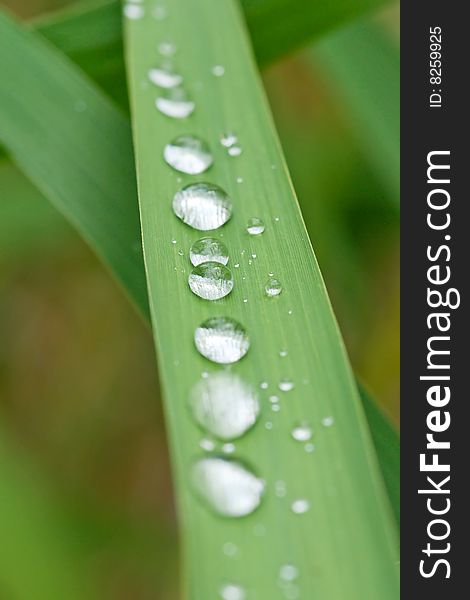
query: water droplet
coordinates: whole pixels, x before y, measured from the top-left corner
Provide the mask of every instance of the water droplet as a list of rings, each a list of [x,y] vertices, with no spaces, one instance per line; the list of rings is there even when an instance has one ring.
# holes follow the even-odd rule
[[[230,454],[234,453],[236,448],[234,444],[232,443],[227,443],[222,445],[222,451],[226,454]]]
[[[283,349],[279,351],[279,356],[282,358],[286,357],[288,355],[288,351],[285,349]]]
[[[236,263],[234,266],[234,268],[239,268],[240,267],[240,263]]]
[[[183,250],[181,249],[178,250],[178,255],[181,256],[185,255],[184,254]]]
[[[158,5],[160,6],[155,6],[152,10],[152,15],[155,20],[160,21],[164,20],[167,16],[167,12],[165,7]]]
[[[264,490],[264,482],[239,462],[230,459],[217,457],[205,457],[198,460],[192,468],[192,480],[195,491],[209,506],[215,513],[229,517],[242,517],[250,514],[260,505]]]
[[[226,317],[213,317],[202,323],[195,331],[195,343],[198,350],[203,356],[214,362],[222,364],[230,364],[238,361],[247,353],[250,346],[249,337],[244,327],[239,323],[233,319]]]
[[[243,303],[246,303],[244,304],[248,303],[248,299],[246,298],[244,298],[243,301]]]
[[[265,286],[265,292],[268,297],[275,297],[281,294],[282,290],[282,286],[279,280],[275,278],[271,277],[270,277],[267,282]]]
[[[243,183],[243,178],[241,177],[237,177],[236,180],[237,183],[239,184]]]
[[[274,217],[274,221],[277,222],[281,221],[280,220],[280,218],[281,217],[278,216]]]
[[[234,557],[238,552],[238,548],[234,543],[230,542],[225,542],[222,549],[224,554],[229,557]]]
[[[248,219],[246,227],[247,232],[251,235],[258,235],[262,234],[265,230],[265,226],[264,222],[260,219],[256,217],[251,217],[253,218]]]
[[[137,20],[141,19],[144,15],[144,7],[137,4],[128,3],[124,5],[123,9],[123,13],[124,17],[133,20]]]
[[[289,309],[288,311],[288,315],[292,315],[293,313],[292,309]]]
[[[260,409],[258,398],[255,390],[238,376],[227,371],[220,371],[211,374],[205,379],[201,380],[195,385],[190,394],[189,403],[193,416],[197,423],[212,434],[223,440],[230,440],[238,438],[244,434],[256,423]]]
[[[177,242],[177,240],[176,239],[172,239],[171,242],[172,244],[176,244]]]
[[[303,423],[296,426],[291,432],[291,434],[294,440],[302,442],[305,442],[311,439],[313,432],[310,426],[304,423]]]
[[[283,590],[284,596],[286,600],[297,600],[298,597],[299,599],[299,590],[298,586],[290,584],[287,584],[284,588]]]
[[[228,149],[228,154],[233,157],[240,156],[242,153],[242,149],[240,146],[234,145],[229,148]]]
[[[281,410],[281,406],[279,404],[275,403],[271,405],[271,410],[274,412],[279,412]]]
[[[200,442],[199,445],[202,449],[207,451],[210,452],[214,450],[215,448],[215,443],[211,440],[207,438],[203,438]]]
[[[230,199],[223,189],[216,185],[207,183],[194,183],[186,186],[176,193],[173,200],[173,210],[177,217],[187,224],[195,229],[203,231],[216,229],[222,226],[230,219],[232,212],[232,204]]]
[[[286,485],[284,481],[280,480],[279,480],[275,482],[275,494],[276,496],[281,498],[286,496]]]
[[[310,443],[306,443],[304,448],[307,453],[311,453],[313,452],[315,448],[314,444]]]
[[[269,385],[268,382],[261,382],[260,387],[260,388],[264,390],[267,389],[268,389]]]
[[[331,416],[327,416],[329,417],[326,417],[321,420],[321,424],[326,427],[328,427],[332,426],[334,422],[334,418]]]
[[[155,85],[159,87],[164,89],[168,89],[175,88],[181,85],[183,80],[182,76],[174,71],[171,67],[169,63],[163,63],[161,65],[151,69],[148,72],[148,77],[151,82]]]
[[[280,390],[284,392],[288,392],[294,389],[295,385],[292,380],[288,379],[284,379],[279,382],[278,386]]]
[[[188,279],[188,283],[191,290],[194,294],[206,300],[218,300],[228,295],[233,290],[233,280],[231,271],[225,266],[219,263],[213,262],[207,262],[199,265],[192,270]]]
[[[271,395],[269,398],[269,401],[274,404],[278,403],[279,401],[279,397],[275,395]]]
[[[273,426],[273,423],[269,421],[268,420],[265,424],[265,428],[268,430],[271,430]]]
[[[172,87],[174,88],[164,90],[160,96],[156,99],[155,104],[158,110],[163,114],[169,117],[180,119],[185,118],[191,115],[195,108],[195,102],[191,100],[183,88],[179,87]]]
[[[221,145],[226,148],[229,148],[236,144],[238,140],[236,135],[233,133],[226,133],[221,136],[220,141]]]
[[[225,70],[224,66],[220,65],[214,65],[212,69],[212,74],[215,76],[220,77],[224,75],[225,74]]]
[[[227,584],[222,587],[220,591],[220,597],[224,600],[246,600],[246,593],[244,589],[240,586],[235,584]]]
[[[165,41],[158,44],[158,51],[162,56],[169,57],[173,56],[176,52],[177,48],[175,44],[171,42],[167,41]]]
[[[213,157],[206,142],[192,135],[183,135],[178,137],[164,147],[164,159],[171,167],[178,171],[191,175],[200,174],[207,170],[213,164]]]
[[[280,580],[288,582],[294,581],[299,577],[299,572],[298,568],[294,565],[290,564],[286,564],[281,566],[279,574]]]
[[[310,508],[310,503],[308,500],[304,499],[296,499],[291,505],[292,512],[296,514],[303,514],[307,512]]]
[[[205,237],[196,241],[190,248],[190,261],[195,266],[208,262],[216,262],[225,265],[229,262],[229,257],[227,248],[223,242],[215,238],[209,237]]]

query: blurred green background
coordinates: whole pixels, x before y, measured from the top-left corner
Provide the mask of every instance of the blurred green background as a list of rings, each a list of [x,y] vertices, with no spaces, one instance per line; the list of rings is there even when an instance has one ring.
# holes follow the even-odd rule
[[[178,546],[169,465],[151,334],[112,279],[70,226],[7,161],[1,159],[0,246],[0,513],[0,537],[10,527],[22,553],[26,544],[39,570],[52,567],[54,555],[65,576],[69,560],[103,600],[171,600],[177,597]],[[330,34],[310,47],[267,68],[262,75],[300,203],[356,374],[397,424],[398,420],[399,341],[398,68],[398,8],[392,5],[380,14]],[[64,5],[64,0],[9,0],[4,4],[25,19]],[[22,569],[12,548],[4,546],[0,551],[0,600],[12,600],[15,596],[2,575],[2,569]],[[39,517],[45,522],[43,530],[30,529]],[[7,190],[20,187],[21,194],[10,195]]]

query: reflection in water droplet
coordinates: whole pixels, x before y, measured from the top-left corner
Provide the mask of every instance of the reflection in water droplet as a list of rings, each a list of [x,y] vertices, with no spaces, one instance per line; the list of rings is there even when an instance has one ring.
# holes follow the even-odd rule
[[[224,75],[225,73],[225,68],[221,65],[215,65],[212,69],[212,74],[215,76],[220,77]]]
[[[227,265],[229,258],[228,250],[224,243],[215,238],[209,237],[205,237],[196,241],[190,248],[190,258],[192,265],[197,266],[206,262],[216,262],[225,265]]]
[[[207,143],[197,137],[190,135],[183,135],[176,138],[164,147],[164,158],[167,163],[176,170],[184,173],[193,175],[202,173],[208,169],[213,163],[213,158]]]
[[[192,468],[192,480],[195,491],[209,506],[215,513],[229,517],[240,517],[251,514],[260,504],[264,490],[264,482],[257,477],[242,464],[233,460],[219,457],[205,457],[198,460]]]
[[[284,379],[279,382],[278,386],[281,391],[286,392],[291,391],[295,386],[292,380],[288,379]]]
[[[195,104],[193,100],[191,100],[183,88],[179,87],[172,87],[174,88],[164,90],[160,96],[156,99],[155,104],[158,110],[163,114],[172,118],[182,119],[191,115],[195,108]]]
[[[262,234],[265,230],[265,226],[263,221],[260,219],[256,217],[251,217],[253,218],[248,219],[246,228],[247,232],[251,235],[258,235]]]
[[[322,419],[321,422],[323,426],[328,427],[332,426],[334,422],[334,420],[332,416],[329,416]]]
[[[124,5],[123,9],[123,13],[124,17],[133,20],[137,20],[141,19],[144,15],[144,7],[140,6],[141,5],[129,3]]]
[[[195,229],[203,231],[216,229],[222,226],[230,219],[232,212],[232,204],[230,199],[226,193],[219,187],[214,184],[204,183],[194,183],[186,186],[177,192],[174,197],[172,205],[174,213],[184,222]]]
[[[233,157],[238,156],[242,154],[242,148],[239,146],[234,145],[229,148],[228,149],[228,154]]]
[[[238,438],[248,431],[257,421],[260,409],[258,398],[255,390],[238,376],[227,371],[220,371],[211,374],[206,378],[199,381],[192,389],[189,400],[189,404],[194,418],[197,423],[212,434],[223,440],[230,440]]]
[[[279,574],[280,579],[284,581],[293,581],[297,579],[299,575],[299,569],[294,565],[290,564],[286,564],[281,566]]]
[[[177,49],[175,44],[171,42],[167,41],[163,41],[165,42],[161,42],[158,46],[158,52],[163,56],[168,57],[173,56],[176,52]]]
[[[233,584],[227,584],[222,587],[220,591],[220,597],[224,600],[246,600],[246,595],[245,591],[241,586]]]
[[[201,298],[208,300],[218,300],[228,295],[232,290],[234,284],[231,271],[225,266],[215,262],[207,262],[199,265],[192,270],[187,281],[192,292]]]
[[[227,317],[213,317],[201,324],[195,331],[195,343],[198,350],[203,356],[214,362],[222,364],[230,364],[238,361],[247,353],[250,346],[249,337],[244,327],[236,321]]]
[[[182,84],[183,79],[181,75],[173,70],[169,64],[165,63],[157,67],[153,68],[148,71],[148,77],[151,82],[155,85],[161,88],[168,89],[174,88]]]
[[[291,508],[294,513],[298,514],[302,514],[307,512],[310,508],[310,503],[308,500],[304,499],[297,499],[291,504]]]
[[[296,426],[291,432],[291,434],[294,440],[302,442],[305,442],[311,439],[313,432],[310,426],[304,423]]]
[[[268,297],[275,297],[281,294],[282,290],[282,286],[279,280],[275,278],[271,277],[270,277],[267,282],[265,288],[265,292]]]

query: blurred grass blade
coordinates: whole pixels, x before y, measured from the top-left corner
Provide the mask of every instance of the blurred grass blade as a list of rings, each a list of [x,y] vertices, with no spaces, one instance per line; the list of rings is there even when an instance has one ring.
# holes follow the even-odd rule
[[[310,53],[316,67],[320,67],[326,79],[330,80],[336,90],[351,124],[370,163],[375,167],[391,197],[399,202],[399,174],[400,170],[399,149],[399,134],[400,130],[399,117],[399,55],[398,48],[380,27],[373,23],[360,22],[332,34],[318,44]]]
[[[196,600],[215,597],[225,581],[241,585],[255,598],[273,598],[279,595],[278,575],[281,564],[292,563],[299,569],[301,597],[334,600],[389,600],[397,598],[396,533],[352,375],[290,181],[237,7],[232,0],[174,0],[164,29],[148,14],[134,21],[126,20],[125,43],[133,125],[144,250],[152,320],[161,374],[183,539],[186,597]],[[286,376],[296,384],[293,391],[282,393],[280,413],[271,413],[266,391],[261,422],[236,444],[235,458],[249,464],[266,482],[266,497],[257,512],[237,521],[217,517],[197,501],[190,489],[190,473],[202,435],[191,419],[186,404],[190,393],[204,371],[220,371],[196,352],[193,341],[195,328],[208,318],[223,315],[236,319],[247,328],[253,345],[247,357],[232,367],[232,371],[254,386],[265,380],[271,390],[278,390],[279,379]],[[187,183],[203,180],[222,186],[233,199],[234,215],[222,232],[230,252],[235,281],[234,292],[215,303],[200,300],[188,290],[188,249],[202,235],[181,223],[171,212],[173,194]],[[155,109],[156,89],[142,84],[155,59],[155,49],[160,43],[175,44],[186,88],[191,91],[197,108],[188,120],[168,119]],[[196,134],[208,142],[215,160],[211,170],[196,178],[173,171],[162,159],[163,147],[178,135]],[[315,453],[310,454],[291,438],[292,427],[299,421],[307,421],[316,431]],[[236,132],[243,152],[232,158],[218,140],[227,130]],[[270,270],[283,282],[283,293],[276,299],[267,299],[263,290]],[[254,239],[245,232],[248,217],[260,217],[266,222],[266,233]],[[305,498],[312,506],[306,515],[295,515],[289,505],[298,498]],[[228,540],[240,550],[236,562],[221,552]],[[275,481],[285,482],[287,496],[279,498],[275,493]],[[215,78],[212,66],[223,65],[226,74]],[[320,424],[327,415],[335,419],[330,428]],[[286,346],[289,355],[280,359],[278,350]],[[264,535],[255,536],[256,527],[262,526]]]
[[[100,91],[83,76],[73,64],[38,37],[16,24],[4,14],[0,12],[0,70],[3,74],[0,89],[0,138],[12,157],[36,185],[75,226],[131,294],[139,309],[145,313],[148,305],[142,262],[132,149],[128,121]]]

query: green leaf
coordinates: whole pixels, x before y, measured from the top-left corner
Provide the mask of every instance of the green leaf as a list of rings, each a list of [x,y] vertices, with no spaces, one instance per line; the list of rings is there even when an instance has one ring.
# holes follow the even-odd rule
[[[164,33],[150,16],[126,23],[126,49],[145,261],[154,334],[162,381],[182,533],[187,598],[201,599],[215,596],[225,581],[243,585],[253,597],[268,598],[279,596],[279,566],[291,562],[299,569],[301,592],[306,598],[321,597],[331,600],[385,600],[397,597],[395,525],[387,501],[355,385],[315,258],[302,220],[238,10],[233,0],[175,0]],[[265,380],[269,390],[261,392],[262,417],[252,431],[237,441],[233,458],[249,465],[266,483],[266,495],[257,512],[236,520],[214,515],[191,491],[191,468],[202,452],[199,446],[202,434],[190,417],[187,399],[205,371],[210,377],[222,370],[195,351],[194,330],[207,319],[219,316],[234,318],[246,327],[252,342],[247,357],[233,365],[230,372],[256,388]],[[171,211],[172,196],[184,185],[202,180],[222,186],[233,200],[234,216],[223,229],[211,233],[227,244],[236,287],[230,295],[213,303],[198,298],[188,290],[189,248],[202,234],[181,223]],[[153,62],[156,44],[170,40],[176,44],[185,85],[196,102],[196,111],[186,120],[171,119],[159,114],[155,107],[156,89],[142,85]],[[164,147],[178,135],[194,134],[208,141],[215,164],[205,173],[196,177],[175,172],[162,159]],[[293,426],[304,420],[315,429],[315,452],[309,453],[290,436]],[[233,158],[219,142],[222,133],[234,130],[244,152]],[[281,296],[267,299],[263,288],[270,271],[284,284]],[[267,225],[264,235],[250,238],[244,227],[249,217],[261,217]],[[289,505],[298,498],[306,498],[312,505],[307,515],[294,514]],[[268,394],[281,394],[281,412],[271,412]],[[236,562],[221,551],[228,541],[240,550]],[[284,376],[296,384],[292,391],[279,392],[278,384]],[[287,495],[279,499],[275,492],[276,482],[285,481]],[[213,65],[223,65],[226,75],[216,78],[212,73]],[[335,422],[328,428],[322,420],[331,415]],[[228,481],[227,497],[237,494]],[[287,357],[279,357],[281,347],[288,350]]]

